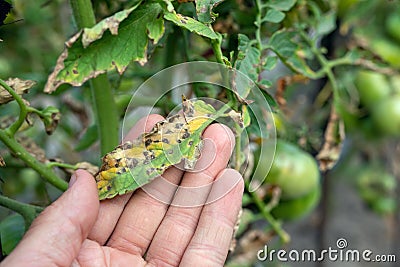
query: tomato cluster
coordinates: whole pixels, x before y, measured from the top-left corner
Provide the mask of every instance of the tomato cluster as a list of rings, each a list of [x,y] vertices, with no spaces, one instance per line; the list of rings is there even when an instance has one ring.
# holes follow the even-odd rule
[[[370,117],[372,126],[375,134],[386,137],[387,136],[391,136],[400,137],[400,77],[396,76],[389,78],[381,74],[375,72],[362,70],[358,72],[355,83],[359,94],[361,107],[365,112],[367,117]]]

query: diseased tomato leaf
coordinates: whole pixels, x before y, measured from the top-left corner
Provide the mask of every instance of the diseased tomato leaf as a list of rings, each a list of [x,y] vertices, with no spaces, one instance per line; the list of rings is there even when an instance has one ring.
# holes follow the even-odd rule
[[[197,16],[199,21],[207,24],[212,22],[215,20],[216,14],[212,12],[212,9],[221,2],[224,0],[196,0],[196,10]]]
[[[103,163],[99,172],[96,177],[100,200],[114,197],[134,190],[148,183],[155,178],[160,175],[169,167],[179,163],[183,160],[186,169],[193,169],[198,158],[202,144],[201,136],[204,129],[217,118],[221,116],[227,116],[232,117],[231,114],[224,114],[222,108],[218,112],[210,105],[201,100],[194,101],[183,99],[183,113],[179,113],[157,123],[150,132],[142,134],[139,138],[123,143],[103,157]]]
[[[54,71],[49,77],[45,88],[45,92],[50,93],[56,90],[61,84],[68,83],[75,86],[79,86],[88,79],[95,77],[102,73],[115,69],[121,74],[123,73],[130,62],[135,61],[144,64],[147,60],[147,48],[149,39],[153,39],[153,43],[157,43],[164,33],[164,24],[162,14],[162,8],[158,3],[146,2],[139,6],[119,12],[110,17],[103,20],[90,29],[86,29],[78,33],[66,42],[66,47],[64,51],[58,59]]]
[[[173,11],[171,12],[167,12],[164,14],[164,18],[172,22],[178,26],[186,29],[197,34],[210,39],[218,39],[219,35],[210,27],[190,17],[182,15]]]

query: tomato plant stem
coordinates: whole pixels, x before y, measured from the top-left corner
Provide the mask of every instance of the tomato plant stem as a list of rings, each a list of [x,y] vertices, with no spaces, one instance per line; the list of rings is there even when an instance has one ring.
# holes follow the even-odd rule
[[[257,207],[261,214],[268,223],[269,223],[273,230],[274,230],[281,240],[283,244],[286,244],[290,242],[290,237],[288,233],[282,228],[280,223],[274,218],[266,208],[264,202],[259,197],[256,193],[255,191],[250,190],[249,180],[245,180],[245,186],[246,190],[249,194],[253,202]]]
[[[102,156],[116,147],[119,141],[118,115],[117,110],[116,104],[114,98],[109,82],[106,75],[103,74],[91,80],[91,88],[92,96],[94,104],[94,110],[96,117],[98,129],[100,140],[101,152]]]
[[[117,109],[113,95],[111,86],[109,82],[106,74],[101,74],[90,81],[92,95],[95,115],[97,121],[100,143],[101,154],[103,155],[112,150],[118,143],[119,136],[118,135],[118,116]],[[96,22],[92,5],[90,0],[70,0],[71,6],[75,20],[79,29],[93,27]]]
[[[25,222],[25,229],[27,229],[35,218],[37,214],[41,212],[44,209],[41,207],[32,205],[19,202],[19,201],[14,200],[2,195],[0,195],[0,205],[7,208],[12,210],[20,214],[24,218]]]
[[[25,150],[25,148],[20,144],[11,136],[7,134],[4,130],[0,130],[0,139],[15,155],[26,163],[30,167],[36,171],[48,182],[53,185],[60,190],[65,191],[68,186],[67,182],[62,179],[56,175],[52,169],[48,167],[43,163],[37,160],[35,157]]]

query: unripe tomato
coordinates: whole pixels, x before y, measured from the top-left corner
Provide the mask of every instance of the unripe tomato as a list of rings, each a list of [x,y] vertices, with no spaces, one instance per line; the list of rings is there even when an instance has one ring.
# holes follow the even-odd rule
[[[382,38],[378,38],[373,41],[371,45],[372,45],[372,49],[382,58],[393,66],[399,68],[400,66],[400,44],[397,43],[387,39]]]
[[[391,136],[400,136],[400,95],[394,95],[381,100],[372,108],[371,114],[373,121],[376,126],[383,134]]]
[[[387,97],[390,93],[390,88],[389,84],[384,75],[376,72],[366,70],[362,70],[357,73],[355,81],[355,84],[359,93],[360,100],[362,104],[368,107],[373,105],[378,101],[383,98]]]
[[[399,43],[400,43],[400,30],[399,32],[400,26],[400,9],[397,10],[399,11],[393,12],[386,18],[385,25],[386,30],[388,34],[392,37]]]
[[[291,220],[298,219],[308,214],[316,207],[319,202],[321,194],[321,188],[318,186],[312,190],[312,191],[301,197],[293,199],[280,201],[276,207],[271,210],[271,213],[275,218],[285,220]]]
[[[389,214],[395,212],[397,204],[396,197],[396,193],[397,181],[395,177],[381,168],[376,166],[367,166],[357,175],[357,185],[359,193],[362,198],[368,205],[371,209],[378,213],[383,214]]]
[[[320,174],[316,161],[312,156],[293,144],[280,140],[277,141],[275,156],[269,173],[266,178],[266,182],[280,187],[282,191],[282,199],[291,199],[300,197],[305,195],[317,187],[318,187]],[[261,158],[260,164],[262,164],[262,160]]]

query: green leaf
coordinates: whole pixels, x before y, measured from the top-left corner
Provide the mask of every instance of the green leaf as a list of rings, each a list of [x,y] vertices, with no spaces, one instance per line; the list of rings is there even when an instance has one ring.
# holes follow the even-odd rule
[[[118,12],[112,16],[109,17],[101,21],[93,27],[91,28],[87,28],[83,29],[82,40],[83,47],[85,48],[91,44],[93,42],[101,38],[106,30],[110,31],[112,35],[117,35],[118,33],[118,28],[121,21],[125,20],[128,16],[135,8],[135,7],[129,9]]]
[[[251,46],[250,40],[247,36],[243,34],[239,34],[238,37],[239,41],[238,50],[238,58],[235,63],[235,68],[241,73],[245,75],[237,75],[235,78],[235,93],[241,100],[246,99],[251,90],[254,85],[258,80],[259,73],[258,72],[258,68],[260,64],[260,58],[261,54],[259,49],[255,47]],[[247,76],[250,80],[245,77]]]
[[[336,13],[332,11],[322,15],[318,21],[318,25],[317,26],[316,31],[318,35],[324,35],[328,34],[333,31],[336,27]]]
[[[178,26],[186,29],[199,35],[215,40],[219,38],[219,37],[213,30],[213,29],[198,21],[190,17],[179,14],[178,14],[174,11],[172,12],[167,12],[164,14],[164,18],[172,22]]]
[[[262,22],[267,22],[278,23],[282,21],[285,17],[285,13],[282,12],[278,10],[274,9],[269,9],[266,14],[262,20]]]
[[[273,110],[274,109],[279,108],[279,106],[275,99],[270,93],[265,90],[261,90],[262,94],[267,102]]]
[[[268,6],[274,9],[282,11],[287,11],[289,10],[295,5],[296,1],[297,0],[270,0],[267,5]]]
[[[271,38],[269,42],[269,46],[280,58],[286,65],[294,71],[302,74],[308,77],[314,77],[314,73],[309,67],[303,58],[300,57],[298,52],[300,52],[301,48],[298,43],[299,43],[296,38],[299,38],[295,32],[290,32],[285,30],[281,30],[274,33]]]
[[[245,74],[251,79],[256,82],[258,79],[258,75],[257,68],[260,63],[260,56],[261,54],[258,48],[251,46],[249,38],[243,34],[238,34],[239,43],[238,48],[239,52],[238,55],[238,59],[235,64],[236,69]]]
[[[257,84],[260,85],[265,88],[268,88],[272,86],[272,82],[269,80],[263,79]]]
[[[195,0],[196,4],[196,9],[197,17],[200,22],[208,24],[214,21],[216,16],[212,11],[213,8],[221,2],[224,0]]]
[[[282,30],[274,33],[269,41],[270,46],[279,56],[284,57],[289,57],[293,55],[298,47],[296,43],[292,41],[292,38],[296,35],[294,32],[284,31],[286,30]]]
[[[267,70],[268,71],[273,69],[276,65],[277,61],[277,57],[275,56],[268,56],[266,59],[265,63],[263,65],[264,70]]]
[[[12,214],[7,217],[1,221],[0,226],[0,232],[2,251],[3,255],[9,255],[22,238],[25,232],[25,222],[22,216],[18,214]]]
[[[160,16],[162,9],[160,5],[155,3],[144,3],[144,4],[133,10],[129,10],[124,13],[119,12],[117,21],[121,20],[118,27],[118,31],[111,30],[110,25],[102,21],[94,27],[96,31],[85,30],[90,33],[90,41],[86,41],[87,48],[84,47],[82,31],[73,36],[66,44],[66,48],[57,60],[57,64],[53,72],[50,76],[45,87],[45,92],[50,93],[63,83],[67,83],[78,86],[87,80],[115,68],[121,75],[131,61],[137,61],[142,64],[146,63],[147,59],[147,46],[150,37],[154,43],[160,39],[164,32],[164,26],[162,16]]]

